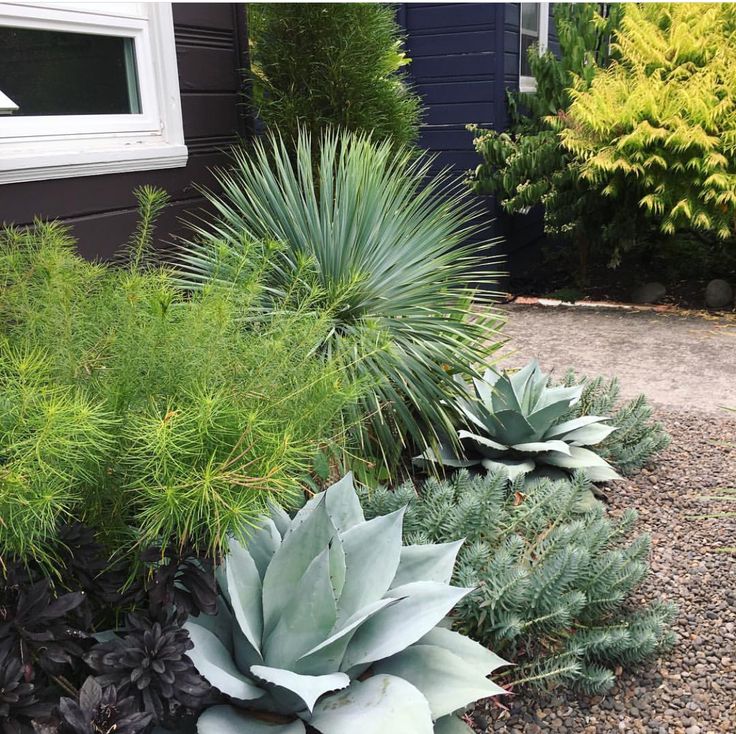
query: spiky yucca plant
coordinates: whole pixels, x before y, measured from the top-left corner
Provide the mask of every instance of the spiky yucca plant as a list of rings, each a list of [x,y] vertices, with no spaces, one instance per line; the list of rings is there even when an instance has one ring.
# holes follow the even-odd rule
[[[634,190],[642,210],[667,234],[689,229],[707,231],[724,240],[733,238],[736,207],[736,169],[733,156],[736,125],[736,7],[728,3],[627,3],[614,46],[616,62],[597,74],[588,89],[576,88],[561,135],[563,147],[582,161],[581,176],[617,202]]]
[[[197,227],[197,242],[186,247],[181,257],[182,279],[191,288],[214,273],[219,279],[237,281],[238,272],[229,273],[222,250],[240,251],[246,240],[276,240],[280,247],[265,282],[279,296],[282,309],[284,298],[321,305],[332,315],[332,327],[322,347],[327,354],[348,352],[348,366],[355,380],[366,381],[373,387],[350,414],[348,424],[357,426],[360,448],[384,463],[392,464],[402,444],[411,439],[422,446],[432,442],[438,429],[449,433],[453,421],[444,399],[459,393],[452,374],[472,374],[473,367],[487,360],[499,341],[494,329],[499,319],[489,311],[493,293],[475,289],[494,282],[482,245],[469,243],[477,215],[465,190],[446,175],[431,176],[431,161],[361,135],[327,132],[319,140],[319,155],[315,172],[310,135],[301,133],[293,160],[285,143],[273,136],[247,150],[234,150],[234,167],[216,174],[223,193],[207,195],[219,217],[211,227]],[[484,308],[471,313],[472,301]]]
[[[456,584],[476,586],[477,590],[460,602],[454,618],[456,628],[501,653],[517,665],[501,675],[504,682],[545,687],[561,684],[598,692],[611,687],[617,665],[633,665],[646,661],[668,647],[674,638],[668,626],[674,614],[672,605],[658,603],[636,609],[629,600],[646,574],[649,537],[632,535],[637,513],[630,509],[617,518],[607,516],[603,504],[596,502],[583,514],[579,509],[588,492],[588,481],[580,475],[554,482],[547,478],[526,486],[519,477],[509,492],[505,471],[475,476],[462,469],[448,481],[429,480],[417,489],[409,482],[392,491],[383,488],[361,490],[361,498],[368,517],[382,516],[406,505],[403,540],[408,543],[443,543],[466,537],[453,575]]]
[[[585,447],[599,443],[617,429],[607,424],[608,417],[587,414],[565,421],[561,420],[580,399],[584,385],[549,386],[549,375],[542,373],[537,361],[533,361],[514,374],[487,369],[482,379],[473,378],[474,395],[457,398],[457,408],[469,430],[461,429],[457,435],[464,445],[465,454],[460,456],[445,444],[437,451],[430,448],[414,461],[421,466],[436,464],[457,468],[479,465],[488,470],[505,468],[510,479],[532,472],[544,465],[567,470],[582,469],[592,481],[604,481],[619,478],[613,468],[595,452]]]
[[[350,474],[306,504],[293,519],[277,508],[243,546],[234,542],[219,577],[223,593],[217,617],[201,616],[186,623],[195,647],[188,653],[202,675],[231,700],[231,704],[207,709],[198,720],[198,734],[255,734],[270,730],[266,722],[276,720],[284,734],[306,734],[305,724],[320,734],[342,734],[353,731],[451,734],[470,731],[453,713],[476,700],[505,692],[485,677],[505,662],[478,644],[438,624],[471,589],[448,585],[461,541],[437,545],[401,546],[403,509],[366,522]]]

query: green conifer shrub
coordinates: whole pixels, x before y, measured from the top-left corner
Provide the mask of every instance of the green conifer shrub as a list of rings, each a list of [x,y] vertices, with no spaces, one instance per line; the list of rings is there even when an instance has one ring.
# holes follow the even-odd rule
[[[429,478],[418,491],[410,482],[392,491],[382,488],[362,491],[362,502],[368,516],[383,515],[407,505],[404,523],[404,542],[414,544],[444,542],[467,538],[459,556],[454,578],[457,584],[478,587],[456,610],[455,627],[477,640],[518,665],[501,682],[547,686],[564,683],[589,692],[605,691],[614,681],[614,667],[635,665],[657,655],[674,641],[669,627],[675,608],[660,602],[634,609],[629,598],[646,576],[649,536],[632,534],[637,515],[632,509],[613,519],[599,502],[584,513],[579,508],[590,487],[583,475],[555,482],[545,479],[526,487],[519,478],[509,489],[505,471],[474,476],[461,469],[448,482]]]
[[[403,41],[392,7],[386,4],[358,3],[333,4],[319,3],[255,3],[248,6],[251,64],[254,104],[260,117],[270,131],[280,133],[288,144],[295,144],[300,128],[310,133],[315,144],[324,130],[331,127],[356,132],[371,133],[377,141],[389,139],[398,146],[414,142],[418,134],[421,107],[418,96],[411,91],[400,70],[409,62],[403,49]]]
[[[355,394],[338,358],[317,354],[316,347],[324,340],[329,321],[313,309],[263,314],[250,307],[259,288],[261,256],[253,249],[243,252],[239,288],[212,281],[190,295],[177,286],[171,273],[161,268],[114,267],[86,262],[76,254],[72,237],[60,224],[39,222],[29,229],[5,228],[0,233],[0,527],[0,556],[43,559],[62,521],[81,520],[99,530],[114,550],[172,543],[217,555],[229,532],[243,538],[271,497],[288,502],[316,450],[328,439],[340,440],[342,413]]]

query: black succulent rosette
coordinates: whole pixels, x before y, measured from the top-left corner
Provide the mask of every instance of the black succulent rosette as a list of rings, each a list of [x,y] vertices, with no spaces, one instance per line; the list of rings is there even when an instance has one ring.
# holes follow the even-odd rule
[[[35,662],[45,672],[51,675],[61,674],[85,653],[81,643],[88,635],[70,622],[70,614],[84,602],[83,592],[72,592],[55,596],[49,580],[43,579],[24,586],[6,586],[3,593],[3,602],[0,608],[0,643],[8,642],[17,653],[27,674]]]
[[[113,685],[103,688],[91,675],[85,680],[76,699],[70,698],[61,698],[58,709],[60,722],[59,727],[60,734],[106,734],[110,732],[117,734],[139,734],[145,730],[152,718],[151,714],[139,711],[137,703],[133,696],[122,697]]]
[[[5,734],[19,734],[29,730],[32,720],[45,718],[51,714],[52,705],[39,700],[33,680],[33,671],[24,664],[17,648],[9,638],[0,643],[0,733]]]
[[[163,609],[172,605],[182,614],[196,616],[202,613],[211,615],[217,613],[217,588],[212,560],[197,553],[191,546],[177,547],[170,545],[164,548],[152,547],[142,553],[141,560],[152,565],[147,583],[148,598],[152,609]]]
[[[84,658],[96,675],[97,682],[101,687],[115,686],[119,696],[133,696],[139,711],[151,714],[153,723],[164,724],[179,714],[181,707],[197,711],[211,693],[211,687],[197,672],[186,653],[193,647],[188,634],[180,625],[180,616],[170,607],[153,618],[138,614],[128,614],[125,630],[109,640],[95,645]]]

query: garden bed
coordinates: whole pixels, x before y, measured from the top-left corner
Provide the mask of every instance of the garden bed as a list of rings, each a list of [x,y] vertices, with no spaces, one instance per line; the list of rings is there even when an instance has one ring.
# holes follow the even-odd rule
[[[734,586],[735,555],[719,551],[722,546],[736,546],[736,519],[721,518],[695,519],[698,515],[732,511],[727,504],[704,499],[719,488],[736,486],[736,451],[724,447],[724,442],[736,442],[736,420],[729,416],[693,411],[661,409],[655,416],[665,423],[673,442],[652,468],[616,484],[616,490],[609,493],[613,515],[627,507],[636,506],[640,514],[640,528],[652,534],[652,571],[640,591],[646,600],[661,596],[677,604],[680,610],[675,626],[679,639],[673,650],[654,664],[619,676],[615,687],[606,695],[588,697],[567,692],[549,696],[528,691],[505,703],[508,711],[496,706],[478,708],[475,717],[477,731],[506,731],[511,733],[568,732],[587,734],[621,731],[636,732],[701,734],[736,731],[736,590]]]

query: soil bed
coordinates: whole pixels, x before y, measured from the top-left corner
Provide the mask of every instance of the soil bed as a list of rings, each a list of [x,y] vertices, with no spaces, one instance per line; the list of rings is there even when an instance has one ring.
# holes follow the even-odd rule
[[[631,506],[640,511],[639,529],[652,535],[651,573],[641,588],[642,600],[666,599],[675,602],[680,610],[675,629],[679,639],[674,649],[651,665],[619,675],[616,686],[604,696],[589,696],[562,691],[545,694],[526,691],[506,700],[507,710],[481,703],[473,716],[477,732],[503,731],[513,733],[568,732],[578,734],[621,732],[668,734],[715,734],[736,732],[736,556],[718,549],[736,546],[736,518],[697,519],[692,516],[736,511],[734,504],[706,499],[722,487],[736,487],[736,451],[725,444],[736,444],[736,418],[725,412],[701,412],[663,407],[655,413],[672,435],[672,443],[652,468],[609,488],[610,510],[614,515]]]

